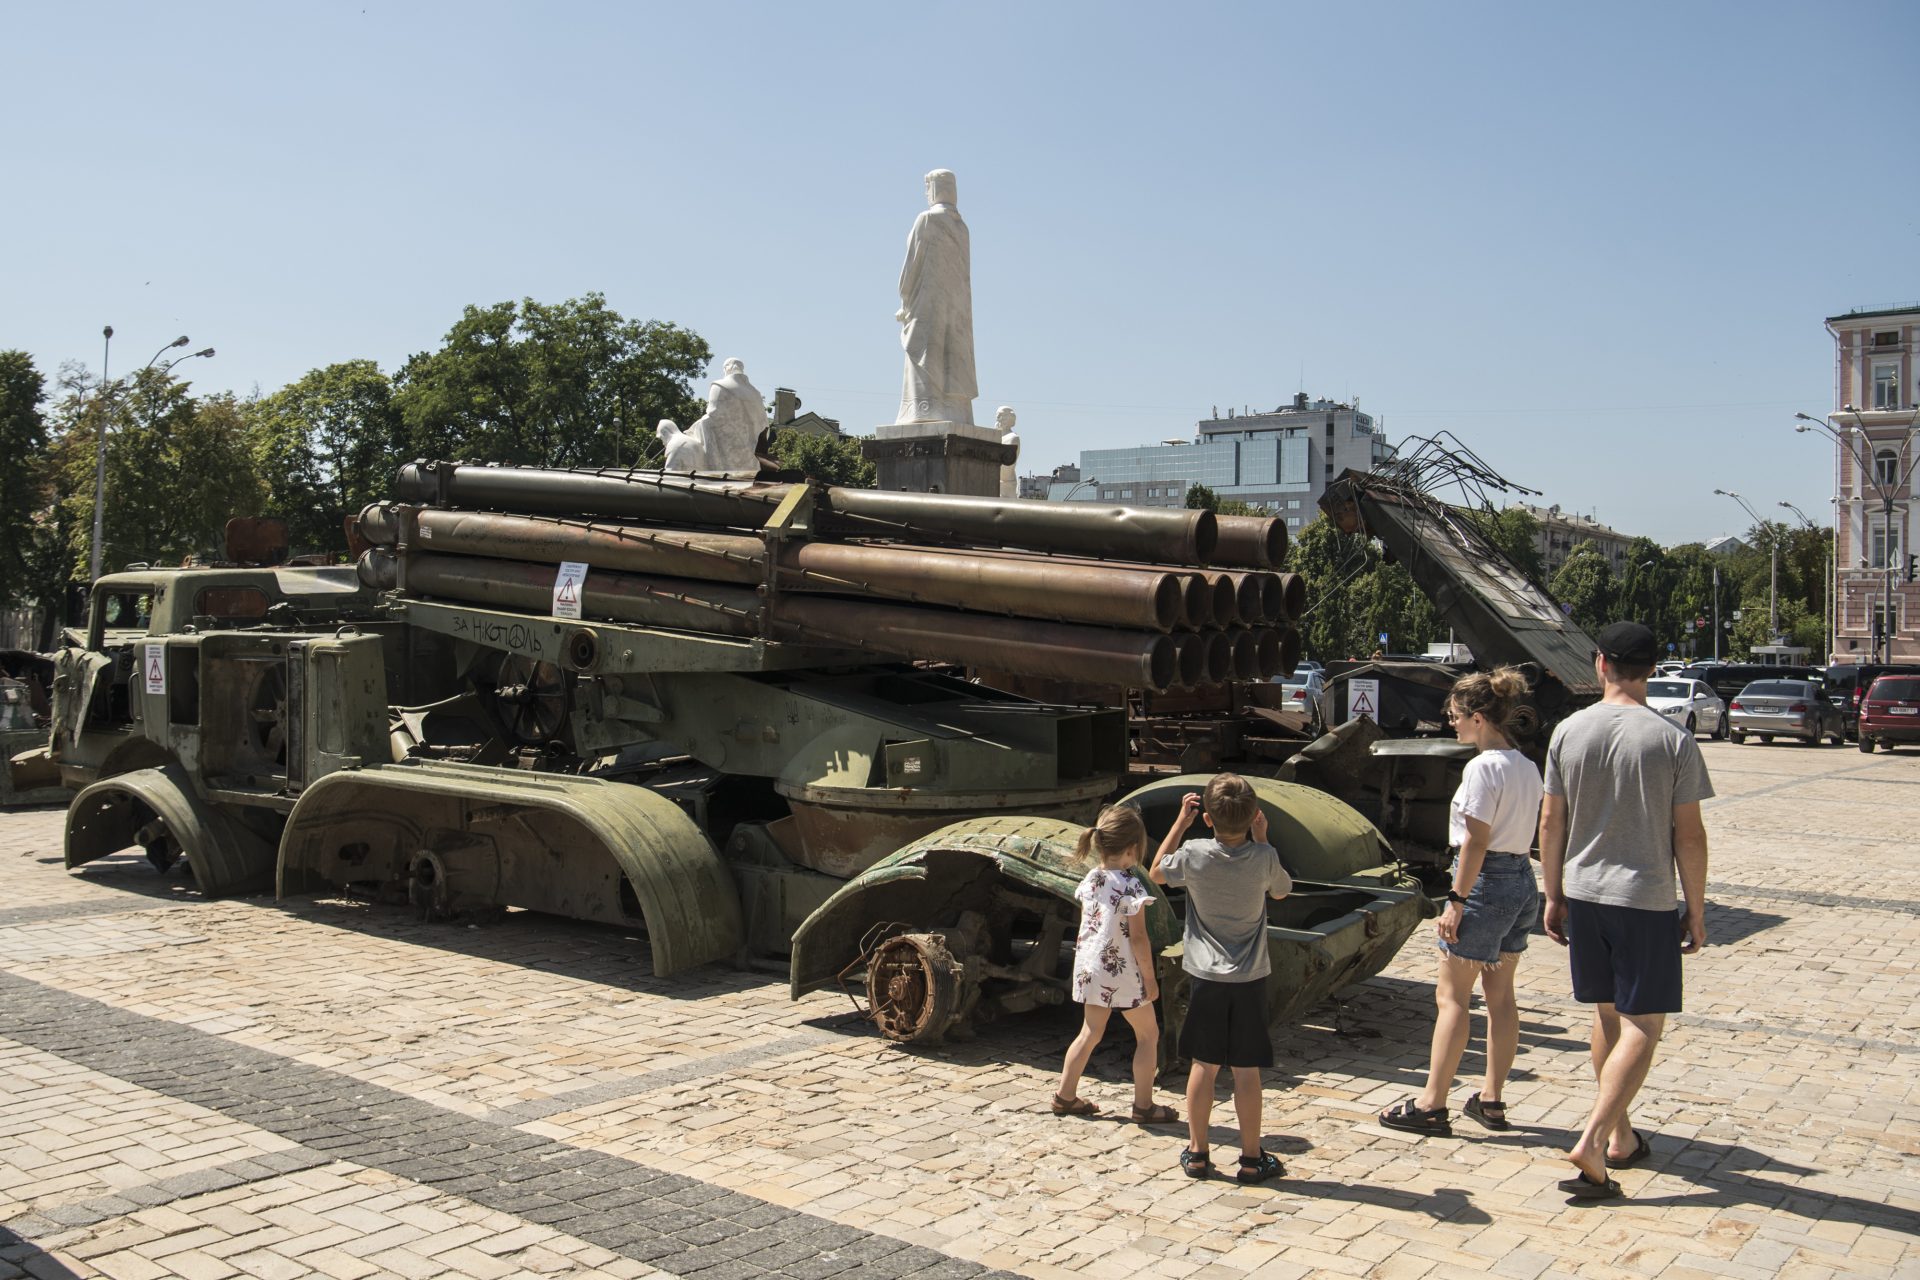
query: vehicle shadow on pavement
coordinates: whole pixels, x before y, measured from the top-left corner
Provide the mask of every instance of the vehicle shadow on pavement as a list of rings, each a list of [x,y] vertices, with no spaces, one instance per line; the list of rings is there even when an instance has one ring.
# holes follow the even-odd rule
[[[79,1273],[69,1269],[29,1240],[0,1224],[0,1277],[13,1276],[31,1276],[41,1280],[78,1280]]]

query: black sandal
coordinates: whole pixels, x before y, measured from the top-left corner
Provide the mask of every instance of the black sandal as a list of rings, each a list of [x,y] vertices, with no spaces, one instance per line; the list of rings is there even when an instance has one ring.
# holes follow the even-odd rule
[[[1377,1116],[1379,1124],[1388,1128],[1425,1136],[1453,1136],[1448,1110],[1443,1107],[1430,1110],[1419,1109],[1416,1098],[1408,1097]]]
[[[1245,1184],[1260,1183],[1285,1174],[1285,1167],[1271,1152],[1262,1151],[1258,1157],[1240,1156],[1236,1180]]]
[[[1562,1180],[1557,1184],[1559,1189],[1574,1201],[1598,1201],[1619,1198],[1624,1194],[1618,1182],[1608,1176],[1596,1182],[1587,1175],[1584,1170],[1580,1170],[1574,1178]]]
[[[1511,1129],[1511,1124],[1506,1118],[1506,1107],[1504,1102],[1483,1100],[1481,1094],[1477,1092],[1470,1096],[1463,1107],[1463,1112],[1488,1130],[1503,1131]]]
[[[1189,1148],[1183,1150],[1180,1154],[1179,1160],[1181,1167],[1188,1177],[1197,1179],[1207,1177],[1211,1172],[1210,1153],[1205,1151],[1195,1152]]]
[[[1626,1156],[1617,1158],[1603,1155],[1607,1167],[1616,1169],[1630,1167],[1646,1161],[1652,1154],[1650,1144],[1646,1136],[1635,1129],[1633,1131],[1636,1141],[1636,1148]]]

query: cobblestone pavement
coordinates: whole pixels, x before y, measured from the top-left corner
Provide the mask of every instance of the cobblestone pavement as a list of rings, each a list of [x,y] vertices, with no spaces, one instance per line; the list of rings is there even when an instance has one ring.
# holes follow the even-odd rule
[[[1920,1276],[1920,754],[1705,744],[1720,795],[1707,805],[1713,857],[1709,951],[1689,962],[1689,1012],[1675,1019],[1635,1119],[1653,1138],[1654,1160],[1619,1175],[1631,1199],[1582,1208],[1553,1189],[1568,1169],[1555,1161],[1591,1102],[1583,1010],[1570,1002],[1563,955],[1539,938],[1519,976],[1524,1040],[1509,1095],[1515,1130],[1418,1141],[1377,1127],[1372,1114],[1415,1089],[1425,1069],[1433,957],[1422,936],[1388,970],[1279,1035],[1280,1066],[1268,1074],[1269,1143],[1291,1172],[1267,1188],[1184,1178],[1174,1166],[1184,1130],[1053,1118],[1045,1106],[1073,1021],[1068,1011],[1011,1021],[967,1045],[919,1053],[880,1042],[835,993],[789,1003],[783,980],[716,967],[666,982],[651,977],[644,945],[623,933],[515,912],[483,926],[421,924],[401,910],[335,901],[202,902],[131,854],[65,872],[57,811],[0,815],[0,1277],[440,1276],[963,1277],[999,1270],[1035,1276],[1479,1277]],[[1124,1110],[1127,1033],[1116,1026],[1086,1086],[1110,1110]],[[1471,1051],[1454,1102],[1474,1088]]]

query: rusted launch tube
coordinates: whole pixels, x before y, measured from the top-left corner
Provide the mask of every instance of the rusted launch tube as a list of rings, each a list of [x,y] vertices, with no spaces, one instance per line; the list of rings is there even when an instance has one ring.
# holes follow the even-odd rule
[[[1218,538],[1216,516],[1205,510],[1039,502],[938,494],[913,494],[881,490],[834,488],[827,490],[828,524],[849,532],[872,533],[877,528],[890,529],[896,537],[967,541],[982,545],[1024,547],[1039,550],[1190,565],[1209,564]]]
[[[645,471],[593,471],[483,466],[466,463],[430,462],[405,464],[400,470],[394,494],[399,500],[430,505],[575,516],[587,515],[660,520],[686,524],[757,528],[763,526],[791,486],[709,480]]]
[[[1214,596],[1212,587],[1203,574],[1184,574],[1183,588],[1184,624],[1197,630],[1214,622],[1213,607]]]
[[[1282,633],[1272,629],[1265,629],[1256,633],[1256,674],[1258,679],[1269,680],[1283,673],[1283,654]],[[1284,667],[1285,671],[1290,672],[1293,667]]]
[[[1209,511],[1040,502],[827,487],[819,523],[835,532],[964,543],[1186,564],[1207,564],[1218,536],[1215,516]],[[593,515],[746,528],[761,528],[791,487],[690,478],[653,472],[545,470],[438,462],[403,465],[394,491],[401,500],[433,505],[572,516]]]
[[[988,552],[931,556],[903,546],[805,542],[785,547],[780,553],[782,590],[884,597],[1013,616],[1166,631],[1182,619],[1185,585],[1179,572],[1061,564]],[[765,544],[752,535],[647,528],[544,517],[422,508],[412,513],[418,547],[445,552],[555,564],[571,559],[609,570],[756,585],[765,579]],[[397,542],[403,518],[393,509],[376,503],[361,514],[361,533],[377,545]]]
[[[1211,590],[1211,604],[1214,622],[1218,625],[1227,626],[1242,622],[1259,622],[1258,615],[1244,615],[1239,606],[1237,585],[1230,574],[1222,571],[1212,571],[1204,575]]]
[[[1303,615],[1306,609],[1306,581],[1302,575],[1291,573],[1277,574],[1283,595],[1284,610],[1283,617],[1287,622],[1297,622]]]
[[[1277,569],[1283,563],[1288,542],[1285,521],[1279,517],[1221,516],[1217,519],[1217,538],[1211,562],[1220,566],[1262,569]]]
[[[1029,676],[1164,690],[1177,677],[1175,641],[1168,635],[1067,624],[1004,619],[892,604],[784,594],[770,610],[769,624],[778,636],[806,642],[832,642],[905,658],[972,665]]]
[[[1195,687],[1205,683],[1207,642],[1204,635],[1198,632],[1177,632],[1173,637],[1176,647],[1177,685],[1184,687]]]
[[[594,571],[582,582],[582,617],[746,637],[757,635],[761,602],[756,591],[709,582]],[[407,594],[480,604],[539,615],[551,613],[555,574],[554,566],[429,552],[409,552],[406,561]],[[371,586],[393,587],[395,578],[394,554],[376,547],[360,558],[360,577]]]
[[[1258,643],[1256,633],[1246,629],[1237,629],[1229,633],[1232,643],[1232,658],[1233,678],[1237,680],[1250,680],[1258,677]]]
[[[1206,677],[1208,683],[1217,684],[1233,679],[1233,642],[1229,633],[1223,630],[1212,630],[1200,633],[1206,644],[1206,654],[1207,658]]]
[[[1279,633],[1279,644],[1280,650],[1278,672],[1290,673],[1297,669],[1302,656],[1303,649],[1301,637],[1297,630],[1289,629]]]
[[[1242,617],[1251,624],[1262,623],[1269,624],[1283,620],[1285,607],[1283,590],[1277,574],[1264,571],[1235,571],[1229,575],[1235,580],[1238,601]]]

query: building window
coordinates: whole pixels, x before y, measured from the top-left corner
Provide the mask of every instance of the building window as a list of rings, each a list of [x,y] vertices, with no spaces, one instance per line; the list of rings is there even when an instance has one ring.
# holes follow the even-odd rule
[[[1899,457],[1893,449],[1886,448],[1876,451],[1874,463],[1874,483],[1879,489],[1886,490],[1897,484],[1899,475]]]
[[[1890,609],[1886,602],[1875,600],[1870,613],[1870,633],[1876,640],[1886,637],[1898,638],[1899,633],[1899,617],[1898,600],[1894,601]]]
[[[1898,383],[1898,365],[1894,363],[1876,363],[1873,367],[1873,408],[1878,409],[1897,409],[1901,407]]]
[[[1869,568],[1883,570],[1892,562],[1897,562],[1899,555],[1900,529],[1897,523],[1890,525],[1884,513],[1869,516]]]
[[[1899,344],[1899,331],[1880,331],[1874,333],[1872,345],[1876,348],[1897,348]]]

